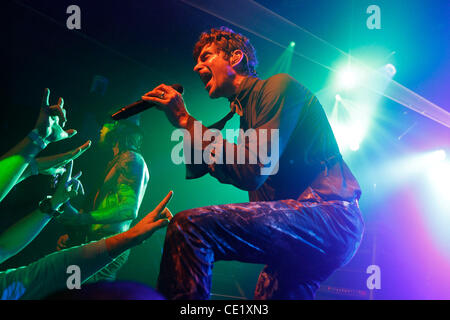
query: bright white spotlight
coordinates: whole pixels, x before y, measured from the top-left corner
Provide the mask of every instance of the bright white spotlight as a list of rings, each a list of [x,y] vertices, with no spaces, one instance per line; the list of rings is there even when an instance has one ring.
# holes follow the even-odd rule
[[[342,101],[342,99],[340,95],[338,94],[337,93],[335,97],[336,101],[340,101],[338,102]]]
[[[446,224],[445,230],[442,230],[443,234],[447,234],[447,241],[450,241],[450,235],[447,230],[450,226],[450,199],[449,195],[450,189],[450,161],[445,161],[441,152],[436,154],[436,161],[432,161],[426,169],[425,172],[428,178],[429,184],[430,199],[432,200],[432,205],[435,211],[434,217],[437,221],[436,225],[441,228]]]
[[[440,149],[441,150],[434,151],[434,152],[430,154],[430,160],[438,162],[442,161],[446,159],[446,152],[444,150]]]
[[[345,152],[347,150],[355,151],[359,150],[361,142],[363,138],[363,132],[361,132],[361,128],[357,126],[352,126],[351,124],[347,124],[332,123],[331,125],[341,152]]]
[[[359,142],[355,141],[351,141],[349,145],[350,150],[355,151],[359,150],[360,145]]]
[[[347,67],[338,72],[338,78],[339,86],[343,88],[344,89],[351,89],[355,87],[360,79],[358,73],[354,68]]]

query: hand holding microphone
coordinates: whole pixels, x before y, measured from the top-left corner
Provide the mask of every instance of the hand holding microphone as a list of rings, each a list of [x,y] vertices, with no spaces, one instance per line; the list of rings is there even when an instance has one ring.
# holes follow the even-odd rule
[[[171,86],[161,85],[146,94],[142,98],[142,99],[135,102],[122,108],[115,113],[111,117],[115,120],[119,120],[126,119],[136,114],[148,109],[152,107],[158,107],[162,101],[165,101],[169,96],[168,94],[166,97],[166,92],[170,92],[170,94],[178,94],[182,101],[181,95],[183,92],[183,87],[178,84],[174,84]],[[149,97],[158,97],[161,99],[157,100],[146,99]]]
[[[183,99],[181,93],[174,88],[174,86],[169,86],[162,84],[157,87],[151,91],[142,96],[142,100],[155,106],[156,108],[165,112],[167,117],[171,124],[178,128],[186,128],[188,120],[190,116],[189,112],[187,110]]]

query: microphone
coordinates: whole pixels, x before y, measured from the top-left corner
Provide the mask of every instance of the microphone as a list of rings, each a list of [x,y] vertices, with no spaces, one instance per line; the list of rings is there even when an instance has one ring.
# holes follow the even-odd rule
[[[148,102],[141,100],[139,100],[122,108],[116,112],[112,115],[111,116],[112,119],[117,120],[126,119],[136,114],[155,106],[155,104],[150,102]],[[181,94],[182,94],[184,90],[181,84],[174,84],[170,86],[173,88]]]

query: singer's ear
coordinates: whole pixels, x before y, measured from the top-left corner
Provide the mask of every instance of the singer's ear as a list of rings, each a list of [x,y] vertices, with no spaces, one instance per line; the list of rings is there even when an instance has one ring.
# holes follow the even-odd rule
[[[231,53],[230,62],[231,66],[234,68],[235,68],[239,65],[242,60],[244,56],[244,55],[243,51],[238,49],[239,50],[236,50]]]

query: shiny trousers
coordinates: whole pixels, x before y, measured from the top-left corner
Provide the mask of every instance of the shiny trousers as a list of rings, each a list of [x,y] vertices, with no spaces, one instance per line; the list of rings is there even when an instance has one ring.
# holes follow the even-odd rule
[[[210,206],[186,210],[176,214],[168,227],[163,251],[157,288],[167,299],[209,299],[210,294],[213,262],[223,260],[233,260],[250,263],[265,264],[257,282],[254,299],[313,299],[320,283],[330,276],[332,272],[349,261],[355,253],[360,243],[364,227],[357,202],[335,201],[312,202],[308,201],[282,200],[280,201],[256,202]]]

